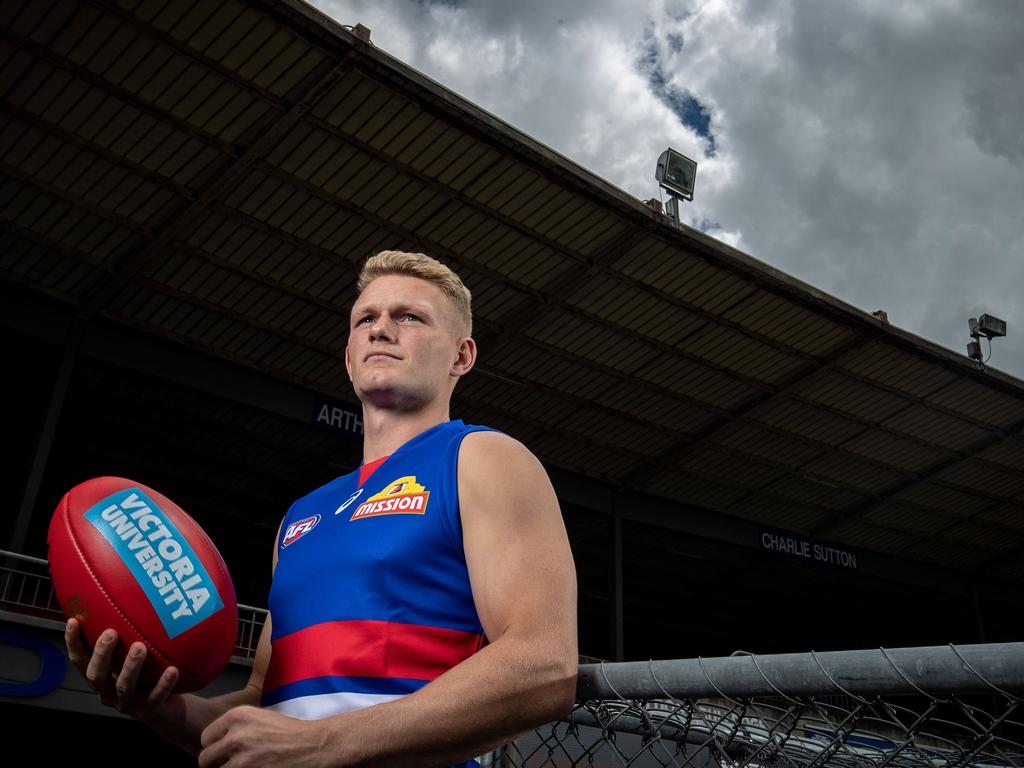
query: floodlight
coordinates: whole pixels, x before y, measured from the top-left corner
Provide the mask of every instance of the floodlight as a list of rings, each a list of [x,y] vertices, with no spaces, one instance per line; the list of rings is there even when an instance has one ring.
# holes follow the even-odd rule
[[[693,200],[697,163],[691,159],[670,148],[662,153],[657,162],[655,178],[671,195],[680,197],[686,200]]]
[[[977,319],[977,329],[980,334],[989,338],[1002,337],[1006,336],[1007,330],[1007,324],[1005,321],[988,314],[982,314]]]
[[[967,344],[967,353],[969,357],[979,362],[983,362],[983,355],[979,341],[973,341]]]
[[[968,356],[984,365],[991,357],[991,342],[993,338],[1007,336],[1007,322],[989,314],[981,314],[978,318],[968,318],[970,334],[974,341],[967,345]],[[989,340],[989,358],[983,359],[980,340],[983,336]]]

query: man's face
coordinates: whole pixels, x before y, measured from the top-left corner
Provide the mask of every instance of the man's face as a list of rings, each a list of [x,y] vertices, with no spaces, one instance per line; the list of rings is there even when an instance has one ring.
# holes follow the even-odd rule
[[[452,308],[438,286],[428,281],[404,275],[386,275],[372,281],[355,302],[350,318],[349,339],[346,349],[346,366],[357,395],[361,401],[382,407],[409,410],[442,396],[447,400],[459,375],[455,371],[461,342],[454,328]]]

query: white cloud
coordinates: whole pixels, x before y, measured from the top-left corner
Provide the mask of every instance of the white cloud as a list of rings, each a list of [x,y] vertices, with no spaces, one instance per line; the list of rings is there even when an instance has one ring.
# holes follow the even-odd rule
[[[661,150],[670,145],[699,161],[697,197],[684,213],[717,238],[866,310],[886,308],[893,323],[962,352],[967,339],[967,316],[986,310],[1009,320],[1010,337],[995,342],[994,366],[1024,377],[1024,338],[1018,294],[1024,283],[1024,88],[1024,18],[1017,0],[892,2],[888,0],[800,2],[793,0],[538,0],[447,3],[321,0],[316,5],[342,23],[368,25],[378,46],[641,199],[658,194],[652,167]],[[716,150],[677,116],[692,97],[707,111]]]

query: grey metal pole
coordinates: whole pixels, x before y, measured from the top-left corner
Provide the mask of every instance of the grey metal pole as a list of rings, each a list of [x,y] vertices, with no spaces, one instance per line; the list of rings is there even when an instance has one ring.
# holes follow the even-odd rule
[[[610,619],[611,623],[612,651],[612,657],[619,662],[624,661],[624,621],[623,598],[623,548],[622,517],[618,490],[612,493],[612,532],[613,562],[611,590],[612,594]]]
[[[739,697],[791,695],[795,696],[899,694],[925,692],[931,694],[993,692],[996,688],[1010,692],[1024,692],[1024,642],[969,645],[788,654],[582,665],[577,680],[577,700],[692,698],[724,696]]]
[[[972,577],[969,581],[969,591],[971,598],[973,611],[976,624],[978,641],[984,644],[987,640],[984,624],[982,609],[977,582],[977,578]]]
[[[76,318],[69,329],[65,345],[61,364],[52,390],[45,420],[38,439],[32,465],[26,482],[18,515],[9,547],[13,552],[23,552],[31,517],[36,505],[39,490],[49,457],[62,408],[83,337],[85,322],[82,318]]]

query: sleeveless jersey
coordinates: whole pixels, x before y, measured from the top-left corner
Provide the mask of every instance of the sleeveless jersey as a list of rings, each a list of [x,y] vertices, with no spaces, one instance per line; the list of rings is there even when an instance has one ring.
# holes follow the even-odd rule
[[[284,519],[278,543],[278,559],[268,600],[272,621],[272,654],[262,693],[262,706],[302,719],[317,719],[391,700],[415,691],[477,651],[486,642],[473,599],[464,555],[457,486],[457,458],[462,440],[469,432],[490,429],[457,421],[443,422],[414,437],[386,459],[339,478],[294,502]]]

